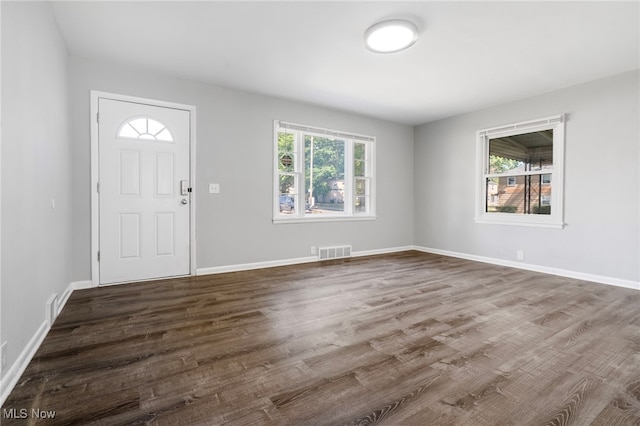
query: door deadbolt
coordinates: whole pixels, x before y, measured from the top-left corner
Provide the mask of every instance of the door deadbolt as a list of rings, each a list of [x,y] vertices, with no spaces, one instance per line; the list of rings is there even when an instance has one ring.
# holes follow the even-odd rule
[[[181,180],[180,183],[180,189],[181,195],[185,196],[188,195],[189,191],[189,182],[186,180]]]

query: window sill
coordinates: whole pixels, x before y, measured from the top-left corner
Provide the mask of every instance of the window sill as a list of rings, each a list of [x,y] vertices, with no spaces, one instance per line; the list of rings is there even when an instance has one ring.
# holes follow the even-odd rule
[[[547,221],[539,220],[531,220],[534,218],[524,217],[514,217],[511,215],[505,216],[499,215],[502,217],[476,217],[474,222],[482,224],[506,225],[511,226],[534,227],[542,228],[563,229],[566,224],[561,221],[545,220]]]
[[[349,222],[354,221],[369,221],[376,220],[378,216],[372,215],[358,215],[356,216],[342,216],[320,217],[308,217],[302,218],[298,217],[294,218],[273,218],[273,223],[278,225],[283,224],[317,223],[328,222],[341,222],[345,221]]]

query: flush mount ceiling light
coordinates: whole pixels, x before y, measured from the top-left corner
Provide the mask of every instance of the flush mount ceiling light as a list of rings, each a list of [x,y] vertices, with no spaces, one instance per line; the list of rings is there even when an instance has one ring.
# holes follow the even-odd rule
[[[401,51],[407,49],[415,43],[418,37],[418,30],[415,24],[406,20],[395,19],[379,22],[368,28],[364,35],[366,47],[370,50],[377,53],[392,53]]]

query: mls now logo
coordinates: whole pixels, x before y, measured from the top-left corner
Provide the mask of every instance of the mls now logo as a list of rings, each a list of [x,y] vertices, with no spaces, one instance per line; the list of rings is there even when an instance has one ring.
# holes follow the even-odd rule
[[[31,409],[31,416],[32,418],[43,419],[51,419],[55,418],[56,414],[56,411],[52,410]]]
[[[13,408],[11,409],[3,409],[3,418],[10,419],[26,419],[28,416],[28,410],[26,409],[17,409]]]
[[[13,408],[11,409],[3,409],[3,418],[8,419],[25,419],[29,417],[39,419],[53,419],[56,415],[56,411],[50,410],[44,410],[33,408],[29,413],[29,410],[24,408],[20,409]]]

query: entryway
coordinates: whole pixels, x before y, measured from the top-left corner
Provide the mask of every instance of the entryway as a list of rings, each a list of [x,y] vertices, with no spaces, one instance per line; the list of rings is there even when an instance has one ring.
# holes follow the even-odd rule
[[[95,256],[92,275],[95,284],[109,284],[188,275],[192,273],[192,247],[194,195],[191,189],[194,175],[191,162],[192,140],[193,107],[96,92],[92,92],[92,118],[94,122],[92,137],[92,176],[96,179],[92,200],[92,216],[98,223],[93,225]]]

